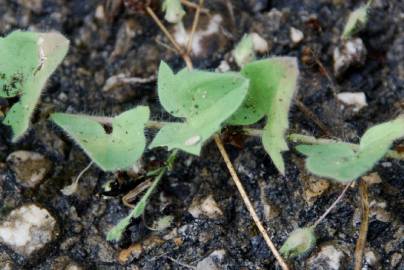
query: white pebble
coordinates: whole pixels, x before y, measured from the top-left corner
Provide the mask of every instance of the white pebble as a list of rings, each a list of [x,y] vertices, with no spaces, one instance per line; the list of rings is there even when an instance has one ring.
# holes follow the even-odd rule
[[[56,234],[56,220],[47,210],[34,204],[28,204],[16,209],[9,213],[4,222],[0,224],[0,242],[1,242],[18,253],[25,256],[29,256],[36,251],[38,251],[55,238]]]
[[[351,92],[345,92],[337,94],[338,101],[339,100],[349,106],[353,106],[353,110],[356,112],[367,106],[367,103],[365,94],[362,92],[355,92],[357,93]]]
[[[253,43],[254,50],[259,53],[264,53],[268,52],[269,48],[267,41],[258,34],[256,33],[252,33],[251,35]]]
[[[290,30],[290,39],[291,39],[293,43],[297,44],[301,42],[303,40],[304,36],[303,32],[298,29],[297,29],[293,27],[291,27]]]

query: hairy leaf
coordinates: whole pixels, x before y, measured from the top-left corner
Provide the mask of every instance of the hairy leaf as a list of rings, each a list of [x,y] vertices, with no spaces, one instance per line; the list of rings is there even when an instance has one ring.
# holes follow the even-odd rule
[[[51,114],[51,119],[71,136],[84,150],[97,165],[105,171],[114,171],[122,169],[126,169],[133,165],[141,156],[145,148],[146,142],[144,132],[144,126],[149,118],[149,111],[148,107],[140,106],[123,113],[113,118],[111,124],[112,131],[109,134],[100,123],[95,118],[83,115],[76,115],[60,113]]]
[[[4,124],[11,126],[13,133],[13,141],[17,141],[25,132],[28,129],[30,118],[40,97],[41,92],[44,87],[47,80],[64,58],[68,50],[69,42],[65,37],[58,33],[39,33],[16,31],[4,38],[0,38],[0,97],[9,97],[20,96],[19,101],[11,107],[4,120]]]
[[[374,126],[365,132],[361,139],[359,149],[352,149],[352,146],[344,143],[336,143],[316,145],[300,145],[296,147],[299,152],[309,157],[306,160],[306,166],[309,171],[319,176],[333,179],[340,182],[348,182],[356,179],[371,169],[382,158],[392,145],[393,141],[404,137],[404,115],[397,119]]]
[[[281,152],[289,149],[283,135],[288,127],[288,114],[292,99],[296,90],[298,75],[299,74],[296,59],[291,57],[277,57],[253,62],[243,67],[241,74],[250,79],[250,87],[249,92],[242,106],[230,119],[228,123],[234,125],[247,125],[255,123],[265,116],[267,116],[267,123],[264,130],[262,139],[265,150],[268,152],[275,165],[282,174],[284,174],[284,164]]]
[[[166,63],[162,62],[160,66],[158,78],[158,92],[160,101],[164,108],[174,116],[186,118],[184,123],[171,123],[164,126],[156,136],[150,146],[150,148],[161,146],[165,146],[169,149],[180,149],[192,154],[199,155],[203,143],[221,128],[222,123],[228,119],[240,106],[248,92],[249,80],[235,73],[228,73],[222,74],[195,70],[195,71],[182,70],[175,75]]]
[[[316,239],[313,228],[309,227],[310,228],[299,228],[295,230],[290,234],[288,238],[282,246],[280,250],[281,254],[282,254],[286,257],[295,257],[303,254],[311,250],[314,246],[316,242]]]

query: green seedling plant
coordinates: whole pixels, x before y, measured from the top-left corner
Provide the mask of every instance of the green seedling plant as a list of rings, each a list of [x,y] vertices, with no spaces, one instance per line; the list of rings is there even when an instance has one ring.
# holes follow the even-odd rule
[[[157,169],[147,173],[146,177],[155,178],[151,185],[129,214],[110,230],[107,236],[107,240],[119,240],[132,219],[139,217],[144,213],[147,203],[166,172],[173,169],[177,153],[181,151],[194,155],[200,155],[203,146],[226,126],[240,126],[241,130],[247,131],[249,126],[257,123],[265,118],[266,122],[263,131],[255,134],[260,134],[264,148],[281,174],[285,174],[285,166],[282,153],[288,150],[287,140],[305,144],[297,146],[297,150],[308,157],[306,161],[306,168],[314,174],[343,183],[353,181],[368,171],[385,155],[403,159],[399,154],[388,151],[393,141],[404,137],[404,117],[400,116],[395,120],[371,128],[363,136],[359,146],[341,142],[326,142],[296,134],[284,137],[289,125],[288,117],[290,107],[297,89],[299,72],[296,57],[274,57],[266,59],[244,62],[240,71],[221,73],[184,69],[176,73],[165,62],[161,62],[158,72],[157,83],[159,100],[163,108],[177,120],[170,122],[158,122],[150,120],[149,110],[147,106],[138,106],[114,117],[92,116],[76,114],[54,113],[50,118],[74,140],[100,169],[111,172],[130,168],[140,159],[146,149],[165,147],[170,152],[164,165]],[[6,38],[0,40],[0,70],[1,96],[6,98],[19,96],[21,100],[11,108],[4,122],[13,128],[13,139],[18,139],[28,127],[29,119],[47,79],[64,57],[69,43],[62,35],[55,33],[48,34],[25,32],[15,32]],[[315,243],[314,229],[318,224],[340,200],[347,189],[348,184],[342,194],[314,225],[294,231],[281,249],[285,255],[296,256],[309,250]],[[145,129],[156,128],[160,129],[147,147]],[[10,81],[17,72],[23,74],[23,80],[14,83]]]
[[[158,92],[160,103],[169,113],[178,118],[177,122],[166,122],[147,148],[165,147],[174,153],[179,150],[195,155],[199,155],[202,147],[211,137],[225,126],[234,125],[252,125],[267,116],[268,124],[264,130],[262,139],[266,149],[281,173],[284,173],[284,165],[281,152],[287,150],[284,134],[288,124],[288,111],[297,83],[298,71],[296,59],[288,57],[276,57],[247,64],[240,72],[217,73],[197,70],[191,70],[184,69],[175,74],[166,63],[161,62],[158,74]],[[122,114],[126,119],[117,123],[121,116],[114,118],[93,117],[58,113],[52,115],[51,119],[71,136],[100,168],[106,171],[113,171],[127,168],[134,164],[140,157],[145,148],[144,130],[149,115],[144,108],[140,114],[138,108]],[[128,217],[121,221],[108,235],[109,240],[118,240],[131,219],[139,216],[143,213],[147,200],[169,166],[159,171],[152,185],[141,200]],[[111,125],[112,134],[107,134],[101,124]],[[134,152],[129,153],[127,148]]]
[[[307,156],[306,161],[306,167],[309,172],[318,176],[327,178],[340,183],[347,184],[344,190],[338,198],[316,222],[312,226],[296,229],[289,237],[283,245],[280,251],[285,257],[293,257],[304,254],[310,250],[315,244],[315,228],[330,212],[337,204],[341,200],[351,183],[372,169],[378,161],[384,157],[389,150],[394,141],[404,137],[404,114],[393,120],[377,125],[367,130],[361,138],[359,146],[341,142],[327,143],[314,145],[302,144],[296,147],[297,151]],[[292,140],[296,139],[300,135],[291,135]]]
[[[369,11],[372,4],[373,0],[369,0],[366,4],[356,9],[355,11],[351,12],[345,25],[342,35],[342,39],[346,40],[349,39],[357,33],[364,28],[367,23],[369,15]]]
[[[7,37],[0,38],[0,97],[7,98],[14,98],[18,97],[19,101],[14,104],[7,113],[3,123],[11,127],[13,134],[13,143],[22,137],[29,127],[31,115],[34,111],[47,80],[64,58],[68,50],[69,42],[65,37],[58,33],[38,33],[19,31],[11,32]]]

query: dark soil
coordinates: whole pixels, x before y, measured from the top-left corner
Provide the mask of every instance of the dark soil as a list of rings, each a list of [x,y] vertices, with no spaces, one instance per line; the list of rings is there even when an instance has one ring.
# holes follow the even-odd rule
[[[58,220],[61,229],[58,239],[34,257],[23,258],[0,244],[0,253],[10,257],[16,269],[64,269],[64,261],[76,262],[84,269],[187,269],[178,262],[194,266],[215,250],[226,250],[224,258],[218,265],[219,269],[279,269],[244,206],[215,145],[211,142],[205,146],[200,158],[181,153],[173,171],[167,174],[148,207],[143,219],[133,220],[122,241],[113,244],[105,240],[107,231],[130,211],[121,201],[122,196],[138,184],[140,178],[127,173],[105,173],[93,166],[82,179],[78,194],[68,197],[59,192],[90,162],[85,154],[59,129],[46,119],[53,112],[64,112],[114,115],[139,104],[151,106],[154,119],[167,119],[167,115],[158,104],[154,83],[123,86],[105,93],[101,90],[109,77],[122,73],[131,76],[147,78],[155,74],[161,59],[177,69],[185,66],[180,57],[156,42],[156,38],[168,45],[167,40],[148,16],[118,5],[119,1],[86,0],[0,0],[0,34],[4,36],[15,29],[42,31],[55,30],[65,34],[72,43],[67,57],[50,80],[36,111],[29,134],[16,144],[10,143],[10,131],[4,126],[0,126],[0,218],[23,203],[32,202],[45,206]],[[214,14],[221,14],[226,35],[213,35],[204,42],[204,56],[193,58],[195,67],[214,70],[222,60],[230,58],[231,50],[244,33],[257,32],[269,42],[270,50],[267,56],[282,55],[297,56],[301,70],[298,97],[327,126],[334,137],[356,142],[366,129],[374,124],[392,119],[404,110],[404,2],[400,0],[376,0],[367,27],[359,34],[366,46],[368,53],[365,65],[351,68],[332,84],[309,51],[313,50],[332,76],[332,50],[341,43],[339,38],[348,14],[363,1],[324,0],[320,1],[272,0],[232,0],[236,22],[233,26],[224,1],[207,0],[206,7]],[[257,137],[242,139],[242,147],[234,146],[234,138],[227,137],[227,148],[249,195],[276,245],[280,246],[294,228],[314,222],[341,192],[342,186],[334,183],[324,192],[308,201],[304,194],[313,178],[302,167],[303,157],[292,150],[284,154],[287,166],[286,175],[280,177]],[[369,187],[369,202],[385,204],[385,208],[374,208],[371,216],[366,251],[373,251],[378,261],[362,269],[404,269],[404,262],[399,255],[403,253],[403,227],[404,163],[393,160],[384,160],[373,170],[381,176],[382,183]],[[345,261],[338,269],[353,269],[353,252],[358,234],[359,193],[357,186],[351,189],[335,211],[317,228],[318,246],[309,253],[289,262],[297,269],[328,269],[308,264],[311,256],[315,256],[323,244],[335,243],[347,250]],[[53,162],[53,169],[39,187],[31,189],[20,186],[6,163],[7,156],[15,150],[29,150],[43,154]],[[294,105],[290,114],[290,131],[325,137],[325,133]],[[202,217],[194,218],[187,210],[194,199],[212,196],[224,214],[215,218]],[[365,92],[369,105],[358,112],[339,106],[332,92]],[[165,215],[174,215],[174,223],[170,228],[159,232],[149,230],[144,226]],[[144,171],[164,163],[165,151],[152,151],[143,158]],[[143,252],[122,262],[118,261],[118,252],[136,243],[143,244]],[[289,38],[290,26],[304,32],[304,40],[295,46]],[[271,207],[273,216],[264,216],[264,204]],[[10,107],[9,101],[0,98],[0,109]],[[104,5],[105,15],[97,18],[95,11]],[[42,2],[40,8],[31,10],[29,2]],[[112,191],[105,193],[103,186],[112,182]],[[389,216],[385,220],[376,214]],[[185,21],[193,20],[190,14]],[[398,257],[398,263],[392,263]]]

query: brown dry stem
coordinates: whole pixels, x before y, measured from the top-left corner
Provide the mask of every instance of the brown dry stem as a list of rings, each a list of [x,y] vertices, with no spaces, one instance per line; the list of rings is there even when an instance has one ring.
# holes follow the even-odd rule
[[[369,205],[367,185],[366,181],[362,177],[359,182],[359,186],[361,201],[360,199],[361,205],[361,223],[359,233],[359,237],[358,237],[355,249],[355,270],[362,270],[362,264],[364,251],[366,243],[368,229],[369,223]]]

